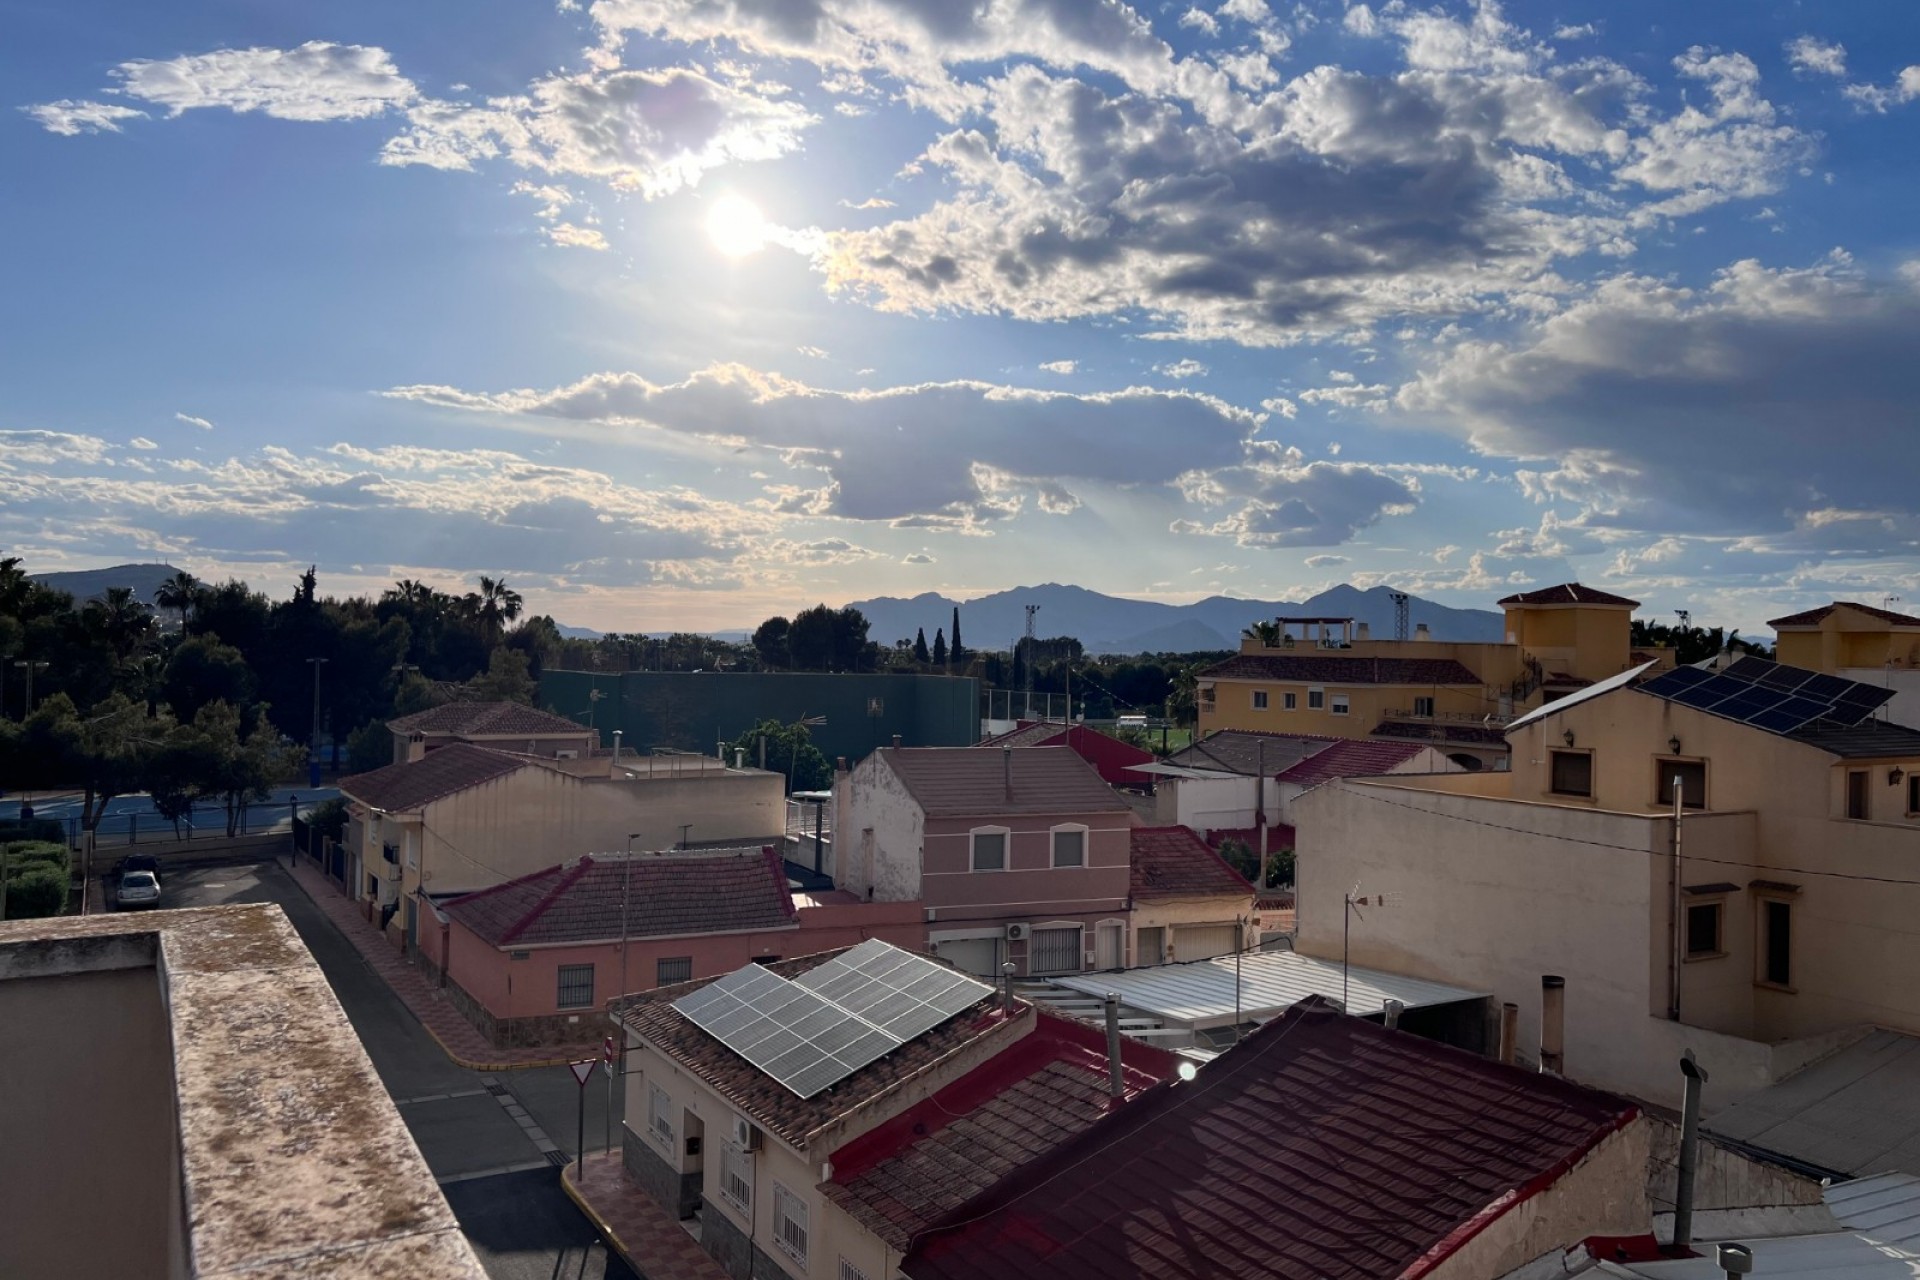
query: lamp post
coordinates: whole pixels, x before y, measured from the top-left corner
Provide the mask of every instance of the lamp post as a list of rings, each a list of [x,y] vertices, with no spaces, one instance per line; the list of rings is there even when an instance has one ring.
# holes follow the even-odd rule
[[[34,675],[37,670],[46,670],[51,663],[44,661],[32,661],[21,659],[14,662],[14,667],[23,669],[25,673],[25,707],[22,720],[31,715],[34,701],[33,690]]]
[[[320,786],[319,743],[320,723],[320,685],[322,668],[330,659],[323,657],[309,657],[306,661],[313,669],[314,680],[313,705],[310,739],[309,786],[316,789]]]

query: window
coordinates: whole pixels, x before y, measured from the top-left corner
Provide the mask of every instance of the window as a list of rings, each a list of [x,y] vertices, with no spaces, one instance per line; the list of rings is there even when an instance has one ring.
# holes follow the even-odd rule
[[[721,1196],[744,1214],[752,1216],[752,1157],[750,1153],[729,1143],[722,1146],[720,1189]]]
[[[1590,753],[1570,751],[1551,751],[1550,789],[1554,794],[1588,797],[1592,796],[1592,757]]]
[[[1251,704],[1253,710],[1268,710],[1268,692],[1264,690],[1254,690],[1251,696],[1252,700]]]
[[[1869,772],[1862,770],[1848,772],[1847,779],[1847,818],[1854,820],[1867,820],[1870,816],[1868,790]]]
[[[1347,695],[1341,694],[1336,694],[1332,696],[1331,714],[1341,716],[1349,715],[1349,700]]]
[[[656,960],[656,987],[688,981],[693,977],[692,957],[661,957]]]
[[[1083,827],[1063,827],[1052,830],[1052,867],[1080,867],[1085,865],[1085,849],[1087,830]]]
[[[1685,761],[1665,759],[1657,761],[1657,784],[1655,804],[1671,807],[1676,779],[1680,782],[1683,808],[1705,809],[1706,793],[1706,766],[1704,761]]]
[[[1031,974],[1073,973],[1082,970],[1082,928],[1076,926],[1032,929],[1029,968]]]
[[[671,1109],[671,1099],[667,1092],[657,1085],[650,1085],[648,1119],[649,1134],[671,1149],[673,1145],[674,1134]]]
[[[1413,716],[1431,718],[1435,712],[1435,699],[1430,696],[1418,696],[1413,699]]]
[[[1283,694],[1283,709],[1290,711],[1297,709],[1297,694],[1294,692],[1287,692]]]
[[[594,964],[562,965],[558,967],[558,989],[557,1004],[560,1009],[586,1008],[594,1006]]]
[[[1308,709],[1319,710],[1324,709],[1325,703],[1325,691],[1321,689],[1308,689]]]
[[[1722,953],[1722,903],[1690,904],[1686,909],[1686,954],[1689,959],[1715,956]]]
[[[1791,903],[1779,900],[1761,900],[1763,940],[1761,981],[1770,986],[1787,987],[1791,986],[1791,934],[1792,930]]]
[[[783,1251],[804,1266],[807,1260],[808,1240],[808,1205],[805,1201],[775,1181],[774,1188],[774,1232],[776,1242]]]
[[[863,1272],[842,1256],[839,1263],[839,1280],[869,1280]]]
[[[1920,772],[1910,773],[1907,779],[1907,813],[1911,815],[1920,814]]]
[[[976,871],[1001,871],[1006,869],[1006,860],[1008,832],[1003,828],[974,830],[971,834],[971,870]]]

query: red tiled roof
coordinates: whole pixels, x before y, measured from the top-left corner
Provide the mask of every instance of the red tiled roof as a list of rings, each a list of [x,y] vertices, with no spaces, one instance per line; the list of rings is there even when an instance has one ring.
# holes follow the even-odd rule
[[[457,742],[429,753],[421,760],[391,765],[341,779],[337,785],[349,798],[386,812],[408,812],[457,792],[497,779],[523,768],[549,767],[533,758]]]
[[[1637,608],[1640,602],[1577,583],[1567,583],[1516,594],[1500,599],[1497,603],[1503,606],[1519,604],[1590,604],[1624,606]]]
[[[1371,731],[1373,737],[1408,739],[1502,746],[1506,745],[1505,728],[1488,725],[1477,725],[1451,721],[1438,722],[1385,720]]]
[[[1325,654],[1238,654],[1198,673],[1198,679],[1254,679],[1329,684],[1370,685],[1478,685],[1482,682],[1473,672],[1455,659],[1362,657]]]
[[[621,908],[627,902],[627,935],[636,938],[797,928],[797,915],[778,853],[770,847],[751,854],[692,854],[634,857],[586,856],[571,864],[548,868],[447,902],[445,912],[493,946],[594,942],[622,937]]]
[[[1311,787],[1335,778],[1385,774],[1419,755],[1426,747],[1421,743],[1382,738],[1341,740],[1298,762],[1278,775],[1278,781]]]
[[[1111,1109],[1103,1031],[1091,1025],[1042,1012],[1032,1033],[927,1099],[833,1152],[834,1179],[822,1188],[827,1196],[898,1252],[910,1249],[914,1235],[1017,1169],[1090,1127]],[[1128,1037],[1122,1044],[1124,1086],[1129,1097],[1174,1074],[1178,1059],[1166,1050]]]
[[[891,768],[929,817],[1017,814],[1082,814],[1129,811],[1127,806],[1089,763],[1072,750],[1032,747],[985,751],[970,747],[951,748],[890,748],[876,753],[882,765]]]
[[[529,736],[586,735],[594,731],[565,717],[518,703],[498,701],[494,702],[453,702],[389,721],[388,729],[403,733],[444,734],[458,736]]]
[[[1577,1161],[1640,1114],[1631,1102],[1344,1015],[1322,999],[1309,998],[1200,1069],[1197,1082],[1161,1084],[948,1215],[950,1224],[922,1233],[900,1269],[913,1280],[1067,1280],[1128,1276],[1180,1277],[1261,1276],[1356,1280],[1423,1274],[1489,1224],[1555,1183]]]
[[[1130,890],[1133,897],[1155,899],[1228,895],[1245,899],[1252,891],[1252,885],[1228,864],[1194,832],[1185,826],[1146,827],[1130,830]]]
[[[1219,769],[1250,777],[1264,770],[1271,777],[1304,757],[1342,739],[1321,735],[1224,729],[1209,734],[1170,756],[1168,763],[1203,769]]]
[[[1839,608],[1852,609],[1879,620],[1888,622],[1896,626],[1920,628],[1920,617],[1915,617],[1860,603],[1847,601],[1837,601],[1821,607],[1771,620],[1766,625],[1776,629],[1786,627],[1815,626]]]
[[[999,1012],[997,996],[991,996],[810,1098],[802,1099],[672,1008],[672,1002],[714,980],[710,978],[655,989],[622,1005],[615,1017],[621,1025],[694,1075],[770,1132],[793,1144],[804,1144],[808,1134],[909,1080],[959,1050],[987,1041],[997,1033],[1013,1032],[1022,1019],[1036,1016],[1032,1008],[1016,999],[1012,1022]],[[795,978],[840,953],[846,948],[764,965],[780,977]]]

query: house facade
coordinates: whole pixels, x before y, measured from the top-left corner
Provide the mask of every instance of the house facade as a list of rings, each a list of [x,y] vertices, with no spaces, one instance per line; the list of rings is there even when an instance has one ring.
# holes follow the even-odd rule
[[[1126,960],[1129,967],[1149,966],[1229,955],[1259,944],[1261,915],[1254,906],[1255,887],[1230,866],[1193,831],[1183,826],[1139,827],[1130,832],[1131,950]]]
[[[401,763],[421,759],[429,752],[460,742],[553,759],[577,759],[589,757],[598,745],[597,734],[577,722],[555,714],[514,702],[454,702],[388,721],[393,740],[393,763]]]
[[[1769,621],[1777,636],[1776,658],[1781,662],[1869,684],[1879,684],[1896,692],[1887,710],[1896,723],[1920,724],[1920,618],[1860,603],[1839,601],[1822,607]]]
[[[872,901],[917,901],[924,904],[928,942],[942,957],[970,973],[996,975],[1008,961],[1024,976],[1120,966],[1126,948],[1131,810],[1088,763],[1069,750],[1032,748],[882,748],[835,780],[836,886]]]
[[[1229,730],[1201,739],[1151,770],[1155,777],[1154,822],[1187,827],[1207,837],[1216,832],[1255,832],[1255,846],[1262,817],[1270,830],[1268,848],[1273,849],[1272,829],[1291,826],[1291,803],[1307,789],[1337,776],[1461,771],[1442,748],[1428,743],[1387,738],[1350,739],[1249,733]]]
[[[1157,758],[1152,751],[1083,725],[1043,721],[1022,724],[1007,732],[984,739],[977,745],[982,748],[1013,747],[1065,747],[1085,759],[1110,786],[1139,788],[1145,780],[1133,767],[1151,763]]]

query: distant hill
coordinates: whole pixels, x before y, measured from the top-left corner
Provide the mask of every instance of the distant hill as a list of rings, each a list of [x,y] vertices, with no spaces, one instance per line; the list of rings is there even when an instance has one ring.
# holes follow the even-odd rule
[[[1395,615],[1389,587],[1364,590],[1343,584],[1299,602],[1249,600],[1215,596],[1183,606],[1113,597],[1076,586],[1046,583],[992,594],[960,604],[962,640],[971,649],[1006,649],[1025,629],[1024,605],[1040,605],[1035,629],[1041,637],[1073,636],[1094,653],[1188,652],[1237,648],[1241,630],[1256,621],[1282,615],[1350,616],[1369,625],[1375,638],[1391,638]],[[906,599],[885,597],[853,603],[870,620],[870,637],[886,646],[923,628],[929,637],[949,624],[956,602],[934,592]],[[1456,609],[1415,597],[1410,600],[1410,627],[1425,622],[1435,640],[1497,641],[1504,637],[1504,615],[1494,610]]]
[[[154,593],[160,584],[178,572],[177,567],[163,564],[141,563],[117,565],[102,569],[55,572],[31,575],[33,579],[53,589],[68,592],[74,597],[76,605],[104,597],[110,587],[127,587],[132,588],[134,599],[152,607]]]

